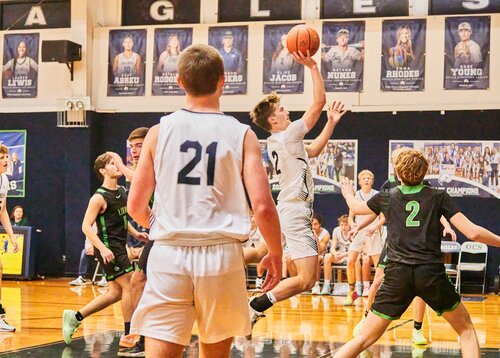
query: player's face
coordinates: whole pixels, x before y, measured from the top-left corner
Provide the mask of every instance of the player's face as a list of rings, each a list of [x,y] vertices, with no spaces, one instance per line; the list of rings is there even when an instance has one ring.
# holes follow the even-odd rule
[[[360,180],[360,186],[363,188],[367,188],[371,189],[371,188],[373,184],[373,178],[369,175],[363,175]]]
[[[26,54],[26,44],[24,42],[20,42],[17,49],[18,55],[18,57],[24,57]]]
[[[470,39],[471,32],[469,30],[465,29],[461,29],[458,33],[461,41],[466,41]]]
[[[223,43],[224,47],[232,47],[233,45],[233,37],[226,37],[223,39]]]
[[[144,140],[143,138],[138,138],[130,141],[129,144],[133,164],[137,164],[141,153],[142,147]]]
[[[124,50],[132,50],[133,46],[133,40],[129,37],[128,37],[124,39],[123,44]]]
[[[15,220],[18,221],[23,217],[24,213],[23,209],[19,207],[17,208],[16,208],[13,214]]]
[[[337,44],[340,46],[345,46],[349,43],[348,42],[349,39],[347,35],[343,34],[343,35],[338,36],[336,40],[337,40]]]
[[[283,106],[279,105],[278,105],[272,117],[274,118],[276,122],[274,126],[273,124],[275,130],[280,131],[285,130],[291,122],[289,117],[289,113]]]
[[[110,178],[114,179],[118,178],[122,176],[122,174],[118,169],[115,164],[113,160],[110,161],[110,162],[106,164],[105,169],[107,174]]]
[[[345,233],[349,231],[350,229],[350,227],[347,221],[341,221],[339,226],[340,226],[341,231]]]
[[[410,38],[409,31],[406,29],[402,29],[400,32],[399,38],[400,42],[404,43],[408,42],[409,38]]]
[[[8,154],[6,154],[0,153],[0,174],[5,173],[7,169],[9,159],[8,158]]]
[[[313,219],[312,224],[313,229],[316,234],[318,234],[320,232],[321,226],[318,220],[317,219]]]

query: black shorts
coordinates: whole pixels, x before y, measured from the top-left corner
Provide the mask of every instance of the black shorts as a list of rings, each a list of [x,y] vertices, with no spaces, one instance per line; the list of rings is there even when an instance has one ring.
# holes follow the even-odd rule
[[[387,252],[387,248],[385,244],[384,246],[379,257],[379,261],[377,267],[381,268],[385,268],[388,262]]]
[[[153,247],[154,241],[148,241],[144,246],[138,262],[137,265],[138,271],[143,271],[146,275],[147,267],[147,263],[149,255],[150,252],[152,247]]]
[[[106,264],[104,264],[104,261],[98,249],[94,250],[95,256],[98,260],[100,264],[103,268],[106,275],[106,279],[109,281],[112,281],[121,276],[129,272],[133,271],[133,265],[128,257],[125,245],[125,241],[119,242],[110,241],[108,244],[108,248],[112,251],[115,257],[113,261]]]
[[[375,314],[385,319],[392,320],[399,319],[406,310],[413,300],[415,296],[419,296],[440,316],[445,312],[454,310],[461,302],[460,297],[446,275],[443,263],[415,265],[409,265],[393,262],[389,262],[385,268],[384,273],[384,280],[376,295],[371,311]]]

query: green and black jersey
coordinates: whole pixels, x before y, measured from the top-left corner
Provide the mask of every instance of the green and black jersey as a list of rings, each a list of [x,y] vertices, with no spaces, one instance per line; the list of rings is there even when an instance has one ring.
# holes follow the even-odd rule
[[[387,255],[390,261],[412,265],[421,264],[441,263],[441,235],[440,218],[443,214],[448,220],[459,211],[450,196],[444,191],[431,188],[422,184],[415,186],[401,186],[380,192],[367,202],[368,207],[377,215],[382,212],[385,216],[388,229],[387,246]]]
[[[107,205],[106,210],[102,213],[98,214],[96,221],[98,231],[97,235],[109,249],[110,247],[110,242],[118,242],[125,246],[127,235],[128,226],[127,205],[127,195],[124,187],[119,186],[117,190],[110,190],[103,187],[97,189],[96,194],[102,195]]]
[[[388,179],[382,185],[380,189],[380,191],[386,190],[402,185],[401,181],[394,175],[390,175]],[[427,186],[432,187],[431,183],[429,181],[425,180],[424,179],[423,184]]]

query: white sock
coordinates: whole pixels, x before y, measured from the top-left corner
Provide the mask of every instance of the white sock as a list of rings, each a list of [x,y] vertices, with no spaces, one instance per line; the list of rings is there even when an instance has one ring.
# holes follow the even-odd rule
[[[363,281],[363,287],[367,289],[371,288],[370,287],[370,281]]]
[[[278,302],[276,298],[273,293],[269,291],[269,292],[266,293],[266,294],[268,298],[272,304],[276,304]]]
[[[315,284],[315,286],[319,286],[320,285],[320,281],[316,281]]]
[[[330,280],[324,280],[324,285],[330,285]]]

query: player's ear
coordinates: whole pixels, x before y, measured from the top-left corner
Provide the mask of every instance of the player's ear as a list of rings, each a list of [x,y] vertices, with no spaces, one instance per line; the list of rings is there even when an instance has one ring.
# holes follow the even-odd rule
[[[221,75],[219,79],[218,86],[222,88],[224,86],[225,82],[225,78],[224,74],[222,75]]]
[[[182,83],[182,81],[180,77],[181,76],[177,76],[177,82],[179,86],[183,89],[185,89]]]

